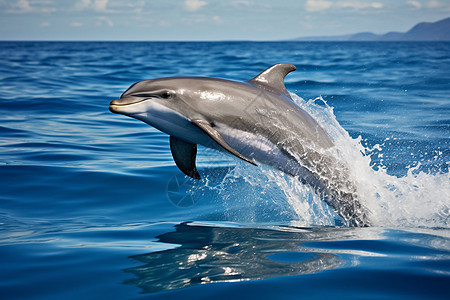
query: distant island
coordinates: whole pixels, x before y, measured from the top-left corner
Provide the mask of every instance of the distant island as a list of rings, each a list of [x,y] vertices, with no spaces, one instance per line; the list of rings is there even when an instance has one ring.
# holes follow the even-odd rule
[[[301,37],[289,40],[291,41],[450,41],[450,17],[433,23],[425,22],[419,23],[406,32],[389,32],[385,34],[376,34],[369,32],[364,32],[346,35],[334,36],[319,36]]]

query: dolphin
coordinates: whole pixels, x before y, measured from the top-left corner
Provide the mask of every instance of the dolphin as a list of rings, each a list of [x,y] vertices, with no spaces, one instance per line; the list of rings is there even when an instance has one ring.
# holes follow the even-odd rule
[[[333,153],[334,144],[323,128],[306,112],[294,103],[284,84],[285,75],[297,69],[293,64],[281,63],[269,67],[251,80],[240,82],[216,78],[202,77],[171,77],[145,80],[134,83],[118,99],[111,101],[109,108],[111,112],[128,116],[143,121],[170,136],[170,147],[174,161],[180,170],[189,177],[200,179],[200,175],[196,167],[197,144],[228,153],[252,165],[265,164],[296,177],[314,189],[343,219],[345,224],[356,226],[369,226],[367,209],[359,201],[356,188],[348,176],[347,167]]]

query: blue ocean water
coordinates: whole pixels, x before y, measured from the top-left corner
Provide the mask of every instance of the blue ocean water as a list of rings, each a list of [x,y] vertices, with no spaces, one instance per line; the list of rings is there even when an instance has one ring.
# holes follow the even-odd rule
[[[57,299],[142,298],[211,299],[231,298],[294,299],[300,298],[373,299],[448,299],[450,279],[450,97],[450,43],[211,42],[0,42],[0,294],[2,299]],[[339,217],[306,187],[297,180],[264,166],[255,168],[208,149],[199,148],[198,165],[204,180],[196,181],[185,177],[176,167],[170,153],[168,136],[141,122],[108,112],[108,104],[133,83],[144,79],[172,76],[207,76],[247,81],[270,65],[286,61],[297,66],[297,71],[287,75],[286,85],[295,101],[315,118],[329,133],[343,159],[349,163],[351,175],[371,213],[372,228],[341,227]]]

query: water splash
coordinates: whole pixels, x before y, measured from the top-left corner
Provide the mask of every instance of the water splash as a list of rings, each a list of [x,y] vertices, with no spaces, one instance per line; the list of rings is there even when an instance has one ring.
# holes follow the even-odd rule
[[[450,226],[449,210],[450,206],[450,177],[448,172],[440,172],[433,174],[419,171],[420,161],[414,163],[415,167],[409,167],[406,176],[398,177],[388,174],[388,168],[381,164],[375,165],[372,161],[372,154],[376,152],[379,157],[383,155],[382,145],[377,144],[371,148],[362,145],[362,137],[352,138],[336,119],[332,108],[320,97],[313,100],[306,101],[294,94],[290,94],[295,102],[317,120],[332,138],[339,156],[348,165],[351,179],[357,187],[360,196],[365,205],[369,209],[373,225],[380,226],[425,227],[446,227]],[[295,208],[295,201],[291,201]]]
[[[336,146],[333,150],[335,155],[348,166],[349,178],[356,187],[362,203],[369,211],[371,224],[375,226],[400,227],[450,227],[450,180],[448,172],[429,173],[419,170],[420,162],[416,162],[414,167],[409,167],[406,175],[401,177],[390,175],[388,167],[383,165],[383,161],[376,163],[372,160],[372,156],[382,157],[384,145],[364,146],[362,137],[352,138],[349,134],[338,122],[331,107],[321,97],[307,101],[296,95],[290,94],[296,104],[309,113],[327,132]],[[243,223],[289,222],[299,226],[323,225],[327,226],[342,225],[342,219],[309,187],[301,183],[298,178],[286,175],[282,172],[263,165],[256,167],[251,166],[238,160],[234,160],[236,167],[227,170],[223,176],[216,176],[218,169],[211,171],[211,161],[220,161],[226,165],[223,155],[204,147],[200,152],[199,167],[208,167],[202,171],[209,170],[201,184],[193,182],[188,192],[193,198],[214,199],[215,203],[222,205],[222,216],[218,219]],[[217,218],[217,211],[211,219]]]

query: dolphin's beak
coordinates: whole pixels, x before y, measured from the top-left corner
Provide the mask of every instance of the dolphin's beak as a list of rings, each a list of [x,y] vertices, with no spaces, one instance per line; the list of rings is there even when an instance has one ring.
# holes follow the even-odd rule
[[[146,100],[147,98],[138,97],[134,96],[128,96],[118,99],[116,99],[110,102],[109,110],[114,113],[121,113],[120,107],[121,107],[138,103]]]
[[[146,98],[139,97],[135,96],[125,96],[125,97],[111,101],[110,105],[115,105],[120,106],[125,105],[129,105],[144,101]]]

